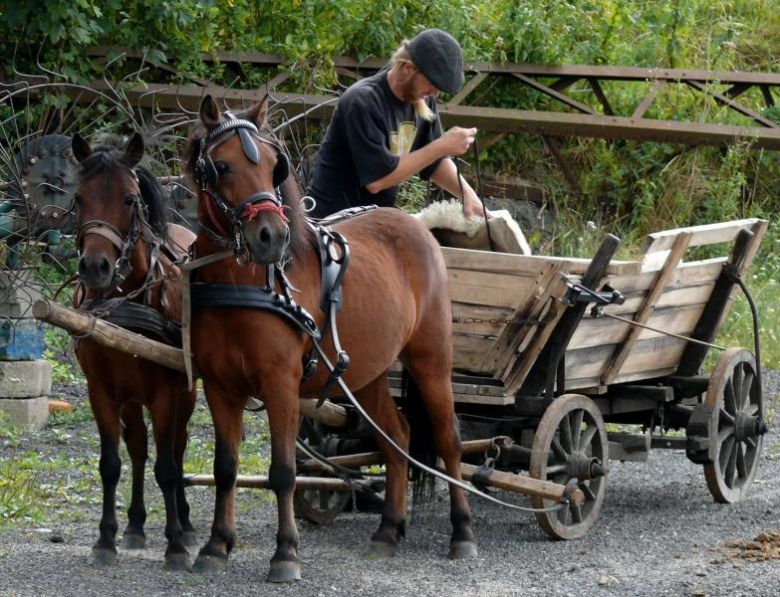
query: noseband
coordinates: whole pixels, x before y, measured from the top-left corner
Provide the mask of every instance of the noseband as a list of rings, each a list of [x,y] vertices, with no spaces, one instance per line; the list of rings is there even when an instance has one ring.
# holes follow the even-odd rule
[[[286,225],[290,219],[283,213],[291,207],[284,205],[277,188],[289,177],[289,162],[281,147],[273,141],[262,136],[255,124],[247,120],[237,118],[228,110],[223,113],[227,120],[210,131],[200,140],[199,154],[195,168],[195,178],[201,189],[211,200],[206,202],[206,210],[213,226],[223,237],[227,236],[226,232],[215,216],[211,202],[229,217],[233,235],[232,242],[222,238],[213,238],[220,244],[226,246],[231,245],[239,262],[246,262],[247,252],[242,223],[242,218],[247,218],[250,222],[264,212],[276,213]],[[251,194],[233,208],[218,192],[219,182],[219,174],[211,158],[211,152],[217,147],[236,135],[240,138],[242,149],[248,160],[254,164],[260,164],[260,153],[254,139],[272,147],[276,151],[278,160],[273,172],[273,183],[275,192],[262,191]],[[290,232],[288,227],[287,232],[286,245],[290,240]]]

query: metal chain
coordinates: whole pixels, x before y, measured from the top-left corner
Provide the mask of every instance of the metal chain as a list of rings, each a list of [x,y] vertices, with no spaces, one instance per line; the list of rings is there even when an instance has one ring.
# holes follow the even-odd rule
[[[460,324],[486,324],[497,325],[504,324],[508,325],[513,324],[526,324],[547,325],[549,322],[541,320],[525,319],[516,318],[506,319],[492,318],[486,319],[475,317],[453,317],[452,322]]]

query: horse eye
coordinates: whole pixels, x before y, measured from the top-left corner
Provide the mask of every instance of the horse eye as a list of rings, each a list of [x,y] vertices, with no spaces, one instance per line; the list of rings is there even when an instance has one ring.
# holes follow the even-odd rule
[[[227,163],[222,161],[219,161],[215,163],[215,168],[218,174],[222,175],[226,174],[230,172],[230,168],[228,164]]]
[[[129,195],[125,197],[124,204],[128,206],[133,205],[135,201],[135,195]]]

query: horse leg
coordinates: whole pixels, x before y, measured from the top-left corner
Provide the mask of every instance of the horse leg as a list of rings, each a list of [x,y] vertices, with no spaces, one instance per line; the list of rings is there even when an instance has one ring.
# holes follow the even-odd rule
[[[99,432],[101,449],[99,468],[103,489],[103,504],[99,538],[92,548],[88,561],[91,565],[104,566],[113,566],[116,562],[117,552],[115,542],[115,536],[118,528],[116,514],[116,488],[121,472],[121,462],[119,456],[120,422],[118,411],[109,394],[104,388],[94,390],[91,383],[88,388],[90,401]]]
[[[385,497],[380,526],[372,536],[368,552],[368,558],[392,557],[406,532],[406,501],[408,464],[386,440],[375,432],[375,436],[385,463],[386,471],[386,482]],[[376,379],[357,393],[357,397],[368,414],[396,444],[408,452],[409,442],[409,430],[407,422],[399,412],[395,403],[389,392],[386,377],[383,373]]]
[[[421,346],[411,346],[405,351],[403,361],[409,373],[419,388],[425,407],[434,429],[434,439],[438,454],[444,462],[447,474],[455,480],[462,481],[460,466],[462,451],[458,421],[455,417],[450,375],[451,367],[448,358],[449,353],[438,350],[438,346],[430,346],[430,338],[437,338],[426,334]],[[465,493],[462,489],[453,485],[449,485],[450,501],[450,518],[452,529],[449,558],[454,559],[473,558],[477,556],[477,546],[472,527],[472,519]]]
[[[222,572],[226,569],[228,556],[235,543],[235,484],[238,468],[239,443],[242,435],[243,423],[243,402],[224,393],[218,385],[204,381],[204,388],[215,430],[214,476],[216,489],[215,512],[209,540],[201,549],[192,569],[193,572],[211,574]]]
[[[182,390],[177,397],[176,434],[174,445],[174,455],[177,468],[179,472],[176,490],[176,503],[178,511],[178,516],[183,532],[183,543],[187,546],[197,546],[197,535],[195,529],[190,520],[190,507],[186,499],[183,472],[184,455],[188,439],[187,424],[194,410],[196,399],[196,392],[188,390]]]
[[[180,571],[188,570],[191,564],[188,552],[182,541],[183,535],[178,513],[176,494],[177,486],[181,476],[181,472],[177,465],[175,453],[176,417],[176,404],[171,401],[172,393],[167,384],[160,384],[151,408],[154,434],[157,448],[157,458],[154,469],[156,481],[162,492],[165,504],[166,518],[165,535],[168,541],[165,557],[165,570]]]
[[[143,549],[145,545],[144,525],[146,520],[146,513],[144,501],[144,482],[145,468],[148,457],[148,440],[147,429],[143,416],[143,407],[138,403],[129,402],[124,404],[120,416],[124,424],[123,435],[131,461],[132,469],[132,495],[128,511],[128,523],[123,533],[121,545],[122,549]]]
[[[278,387],[263,393],[272,397],[265,401],[271,437],[272,456],[269,474],[269,485],[276,495],[278,512],[278,527],[276,539],[276,550],[271,560],[267,581],[276,583],[296,581],[301,579],[301,562],[298,556],[299,535],[295,524],[293,502],[296,480],[296,439],[299,427],[298,400],[297,385],[287,388]],[[299,377],[289,377],[297,380]],[[286,377],[281,373],[280,378]]]

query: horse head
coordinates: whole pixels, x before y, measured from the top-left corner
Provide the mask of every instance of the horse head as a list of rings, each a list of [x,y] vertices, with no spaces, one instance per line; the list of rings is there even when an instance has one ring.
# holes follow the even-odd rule
[[[200,220],[209,229],[213,229],[233,242],[236,253],[257,264],[273,264],[283,260],[288,251],[298,218],[299,204],[285,189],[290,188],[290,169],[286,155],[277,141],[266,134],[262,134],[265,118],[265,98],[244,112],[234,114],[228,110],[221,112],[213,99],[208,95],[201,103],[199,114],[202,128],[195,133],[191,140],[188,163],[199,189],[203,215]]]
[[[133,269],[133,258],[138,246],[138,241],[145,236],[145,229],[160,238],[164,238],[167,232],[164,201],[160,186],[153,174],[138,166],[144,152],[144,142],[140,133],[136,133],[123,148],[114,139],[94,149],[77,133],[72,140],[73,154],[81,165],[78,184],[74,197],[76,210],[77,240],[80,257],[78,265],[79,276],[88,289],[106,296],[117,288]],[[147,272],[134,272],[143,275]]]

